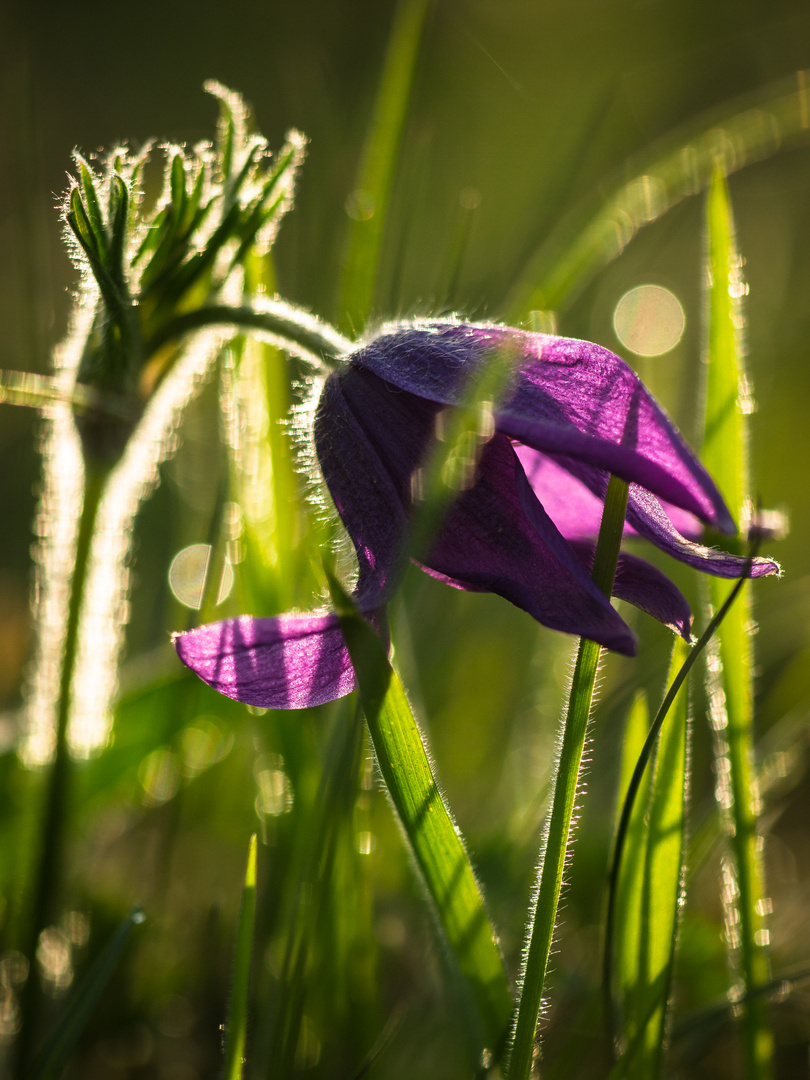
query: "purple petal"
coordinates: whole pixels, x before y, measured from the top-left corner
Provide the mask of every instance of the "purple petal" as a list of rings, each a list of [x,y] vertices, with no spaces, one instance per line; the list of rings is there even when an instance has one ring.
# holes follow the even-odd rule
[[[517,443],[515,450],[536,495],[562,534],[571,541],[583,541],[598,537],[604,502],[562,465],[556,460],[529,447]],[[703,526],[695,516],[670,504],[663,504],[669,518],[682,534],[691,538],[700,537]],[[636,531],[627,523],[624,530],[624,536],[636,535]]]
[[[608,483],[608,473],[569,458],[548,459],[529,448],[519,447],[517,451],[522,461],[527,462],[532,485],[557,524],[558,515],[562,520],[561,532],[572,540],[586,539],[598,533],[597,517],[601,521],[601,509]],[[691,514],[658,500],[654,495],[635,484],[630,484],[625,535],[640,535],[673,557],[703,572],[726,578],[738,578],[746,569],[747,559],[694,542],[679,530],[680,526],[692,537],[700,535],[699,524]],[[781,572],[779,565],[771,559],[755,558],[751,567],[750,577],[758,577]]]
[[[355,688],[355,676],[336,613],[322,613],[258,618],[244,616],[202,626],[174,637],[174,645],[181,660],[212,688],[227,696],[251,705],[276,709],[309,708],[343,697]]]
[[[641,558],[622,552],[619,557],[612,593],[614,597],[628,602],[650,615],[689,641],[691,637],[692,614],[688,603],[681,592],[670,579],[657,568]],[[573,543],[573,547],[588,570],[592,569],[596,545],[592,543]]]
[[[427,432],[419,433],[421,401],[397,392],[374,376],[357,370],[345,369],[330,376],[325,385],[317,411],[314,428],[316,450],[323,475],[340,516],[355,547],[359,566],[358,599],[362,606],[367,595],[373,595],[379,606],[389,597],[406,554],[410,477],[434,424],[430,417]]]
[[[519,350],[514,389],[496,412],[497,429],[529,446],[548,453],[566,455],[639,484],[723,531],[733,531],[733,522],[713,481],[637,376],[617,355],[588,342],[525,332],[502,327],[443,322],[392,326],[349,359],[352,364],[369,369],[390,383],[417,396],[444,405],[458,404],[468,383],[495,348],[513,347]]]
[[[627,655],[635,654],[635,644],[630,630],[609,603],[535,497],[508,438],[497,434],[484,448],[474,485],[454,501],[424,567],[428,572],[459,588],[498,593],[550,628],[586,637]]]
[[[628,501],[627,520],[639,534],[675,558],[703,572],[725,578],[737,578],[743,575],[756,578],[782,572],[779,564],[768,558],[756,557],[748,569],[748,559],[690,541],[679,533],[670,520],[659,501],[649,492],[631,485]]]

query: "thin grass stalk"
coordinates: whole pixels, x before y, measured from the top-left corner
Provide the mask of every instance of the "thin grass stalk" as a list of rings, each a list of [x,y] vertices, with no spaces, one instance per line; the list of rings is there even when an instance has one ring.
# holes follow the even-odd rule
[[[592,705],[601,647],[593,641],[580,639],[553,784],[552,804],[541,853],[537,882],[520,980],[520,995],[506,1074],[509,1080],[526,1080],[531,1073],[536,1033],[565,869],[572,837],[572,819],[579,783],[582,758]],[[614,476],[610,478],[593,570],[594,581],[607,596],[611,595],[620,546],[628,493],[628,484]]]
[[[243,1074],[248,1018],[250,979],[253,952],[256,894],[257,837],[254,832],[250,840],[235,946],[233,976],[226,1029],[227,1033],[225,1057],[224,1080],[240,1080]]]

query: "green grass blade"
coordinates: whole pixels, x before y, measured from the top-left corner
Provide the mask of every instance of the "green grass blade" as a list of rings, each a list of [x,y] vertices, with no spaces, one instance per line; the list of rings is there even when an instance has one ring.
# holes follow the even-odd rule
[[[685,683],[678,693],[661,730],[650,794],[640,926],[642,930],[639,954],[639,983],[645,988],[634,1018],[636,1028],[646,1027],[645,1046],[635,1063],[638,1078],[661,1077],[666,1039],[666,1023],[676,945],[685,849],[685,814],[688,783],[688,695]],[[670,683],[676,676],[688,654],[688,646],[680,639],[675,639],[669,676]],[[656,1009],[648,1024],[645,1016],[652,998],[656,1000]]]
[[[565,219],[529,260],[525,271],[506,299],[504,307],[507,322],[518,323],[532,310],[558,310],[573,299],[600,270],[618,256],[641,228],[651,223],[683,199],[709,187],[716,161],[721,157],[727,174],[766,158],[806,137],[808,124],[808,90],[801,77],[797,87],[795,78],[760,91],[743,107],[714,111],[689,131],[679,133],[629,165],[617,179],[607,197],[603,188],[585,207],[579,207]]]
[[[731,871],[736,879],[737,897],[728,901],[727,930],[734,965],[740,972],[746,993],[742,1014],[747,1078],[762,1080],[770,1075],[773,1044],[769,1027],[767,999],[751,992],[769,980],[763,878],[757,828],[758,795],[752,762],[753,736],[752,649],[748,628],[751,618],[750,587],[746,586],[741,601],[721,625],[707,671],[717,762],[717,794],[722,813],[726,816],[730,839]],[[752,406],[743,364],[742,301],[745,291],[726,184],[720,169],[715,171],[707,202],[707,251],[710,283],[708,297],[706,422],[703,458],[735,516],[744,516],[749,487],[747,418]],[[711,606],[717,611],[729,591],[729,584],[713,578],[710,585]]]
[[[246,335],[232,341],[233,370],[224,381],[223,406],[224,427],[229,449],[231,497],[241,509],[241,521],[236,524],[243,558],[239,566],[238,580],[242,609],[264,615],[312,605],[312,598],[324,587],[315,524],[309,514],[290,439],[293,363],[278,347],[262,339]],[[272,253],[263,256],[253,252],[246,260],[246,286],[250,294],[275,294]]]
[[[351,220],[346,244],[338,323],[346,332],[356,333],[363,329],[371,309],[380,253],[397,155],[404,126],[422,29],[430,0],[400,0],[395,16],[383,69],[381,81],[354,191],[350,195]]]
[[[437,785],[423,740],[398,676],[390,666],[384,646],[330,573],[330,585],[358,679],[361,698],[377,760],[397,815],[432,904],[452,961],[463,979],[462,1005],[470,1015],[478,1055],[486,1051],[497,1055],[504,1042],[513,1005],[498,946],[464,843]]]
[[[61,1075],[71,1050],[82,1033],[102,993],[120,961],[127,944],[132,928],[144,921],[144,914],[136,907],[115,933],[71,997],[63,1018],[35,1060],[27,1075],[27,1080],[55,1080]]]
[[[620,876],[623,871],[624,854],[629,835],[629,828],[646,769],[656,747],[661,729],[694,664],[705,650],[747,583],[744,575],[734,583],[728,595],[695,644],[685,655],[683,662],[675,673],[653,721],[630,779],[622,807],[609,873],[608,906],[606,920],[603,984],[606,996],[611,995],[613,986],[613,956],[617,917],[617,903]],[[610,1022],[613,1017],[613,1005],[609,1002],[606,1015]],[[753,559],[758,545],[754,543],[748,559]],[[622,781],[626,780],[626,772],[623,768]],[[645,1027],[650,1019],[644,1019]]]
[[[257,837],[254,833],[250,839],[242,899],[237,930],[232,983],[226,1027],[227,1037],[225,1052],[224,1080],[240,1080],[243,1068],[247,1028],[248,1004],[255,919],[256,889]]]
[[[706,405],[703,459],[735,518],[742,514],[748,493],[749,476],[746,413],[750,411],[751,403],[743,369],[742,302],[746,287],[743,280],[741,260],[736,248],[734,224],[724,174],[718,165],[714,172],[706,206],[708,276],[708,297]]]
[[[617,1043],[623,1050],[623,1072],[634,1080],[648,1080],[661,1075],[666,1037],[666,1020],[676,942],[685,852],[685,807],[687,787],[687,694],[685,680],[680,685],[658,731],[655,757],[649,780],[633,803],[624,842],[611,925],[615,925],[616,973],[621,1022],[614,1027],[622,1033]],[[632,785],[631,772],[635,772],[634,754],[641,760],[646,756],[646,704],[637,700],[629,721],[622,767],[622,790],[626,799]],[[689,654],[688,646],[678,638],[674,644],[668,683],[672,686]],[[634,1048],[631,1056],[625,1048]]]
[[[615,911],[615,972],[618,1009],[614,1009],[614,987],[606,985],[605,991],[609,1012],[612,1017],[612,1033],[615,1040],[622,1031],[624,1045],[631,1045],[634,1037],[629,1029],[639,1027],[638,958],[641,934],[639,899],[643,886],[646,846],[646,832],[645,819],[649,797],[649,783],[635,801],[628,825],[621,868],[616,888]],[[619,806],[619,814],[629,791],[633,771],[642,751],[649,727],[649,714],[645,695],[638,693],[629,716],[623,743]]]

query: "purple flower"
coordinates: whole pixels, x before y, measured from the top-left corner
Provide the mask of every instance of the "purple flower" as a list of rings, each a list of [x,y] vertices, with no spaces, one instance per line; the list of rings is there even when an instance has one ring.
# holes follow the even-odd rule
[[[431,448],[440,412],[460,404],[494,350],[508,348],[518,355],[511,381],[494,413],[494,430],[481,452],[471,484],[452,500],[421,569],[458,589],[498,593],[550,628],[590,638],[619,653],[635,654],[632,632],[591,579],[590,571],[608,477],[613,472],[630,483],[625,533],[642,536],[684,563],[720,577],[739,577],[747,561],[694,542],[703,524],[731,533],[735,526],[713,481],[635,373],[622,360],[597,344],[494,326],[432,321],[389,325],[326,379],[315,416],[314,440],[321,471],[356,552],[359,572],[353,595],[361,611],[377,622],[397,585],[408,553],[415,476]],[[246,703],[275,708],[309,707],[343,696],[355,687],[354,673],[335,612],[323,611],[266,618],[240,617],[200,627],[174,638],[179,657],[214,689]],[[621,553],[613,592],[688,637],[692,617],[684,597],[663,573],[637,556]],[[756,558],[749,573],[755,577],[778,572],[775,562]]]

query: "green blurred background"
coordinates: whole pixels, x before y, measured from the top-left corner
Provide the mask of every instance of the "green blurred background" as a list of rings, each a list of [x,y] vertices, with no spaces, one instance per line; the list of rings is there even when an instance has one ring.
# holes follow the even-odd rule
[[[755,99],[770,85],[810,68],[810,12],[803,3],[745,2],[437,0],[427,21],[395,184],[375,305],[378,318],[457,311],[479,318],[501,318],[508,293],[534,251],[564,222],[577,222],[657,141],[735,99]],[[275,253],[280,293],[333,320],[347,212],[394,8],[391,2],[212,3],[147,0],[136,8],[87,0],[80,5],[11,1],[0,10],[0,368],[45,372],[64,330],[76,276],[65,252],[57,210],[74,146],[87,154],[125,139],[137,147],[150,138],[192,143],[212,135],[216,106],[201,90],[204,79],[215,78],[244,93],[272,147],[295,125],[311,139],[295,209],[284,222]],[[753,416],[753,476],[763,504],[789,512],[791,534],[767,549],[784,563],[784,580],[757,586],[759,723],[766,732],[788,717],[792,759],[770,828],[769,872],[777,902],[773,936],[777,966],[810,962],[810,852],[805,825],[810,789],[803,777],[810,705],[810,582],[806,554],[810,523],[806,478],[810,459],[810,139],[801,140],[731,177],[730,186],[747,281],[748,360],[759,411]],[[415,703],[425,711],[443,780],[477,859],[512,968],[516,957],[568,647],[492,597],[457,596],[413,573],[404,597],[413,644],[397,653]],[[633,361],[690,437],[700,429],[695,401],[701,353],[702,198],[689,198],[648,228],[559,314],[559,331],[620,350],[611,324],[616,303],[633,286],[655,282],[675,292],[687,315],[682,343],[662,357]],[[168,478],[139,519],[130,659],[149,653],[187,618],[170,596],[165,577],[171,556],[186,543],[205,540],[221,458],[215,437],[216,410],[204,395],[189,418],[183,450],[164,472]],[[36,417],[28,410],[5,408],[0,415],[0,703],[14,711],[29,643],[29,550],[38,474]],[[613,797],[614,772],[594,769],[574,875],[575,911],[561,937],[563,989],[587,980],[598,920],[606,830],[600,818]],[[225,837],[196,835],[186,853],[201,895],[220,896],[231,913],[254,799],[231,780],[215,791]],[[612,667],[595,754],[615,764],[609,733],[621,719],[640,669],[623,660]],[[718,935],[695,920],[684,940],[686,970],[714,964],[698,996],[704,1002],[724,991]],[[665,668],[664,635],[645,621],[640,680],[654,690]],[[399,908],[381,912],[380,948],[398,956],[397,979],[407,983],[417,962],[397,952]],[[109,887],[112,908],[138,874],[138,838],[129,847],[118,891]],[[806,1048],[806,1019],[785,1020],[784,1047]],[[492,827],[504,805],[525,805],[503,837]],[[379,844],[398,843],[379,800]],[[381,872],[383,891],[401,886],[408,868]],[[695,779],[696,805],[712,791],[709,772]],[[806,1068],[806,1049],[797,1049],[787,1068]],[[476,632],[460,653],[456,636],[471,626]],[[250,773],[250,735],[238,761]],[[309,718],[306,731],[317,742],[319,721]],[[202,1064],[179,1078],[210,1074]],[[4,720],[0,738],[11,738],[12,723]],[[687,574],[677,578],[696,600]]]

